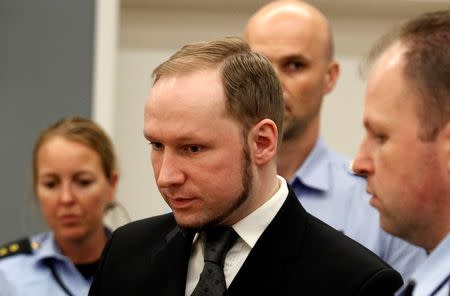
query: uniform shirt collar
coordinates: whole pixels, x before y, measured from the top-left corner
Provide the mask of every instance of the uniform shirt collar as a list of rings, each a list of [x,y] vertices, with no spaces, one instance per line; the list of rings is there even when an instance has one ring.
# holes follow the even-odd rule
[[[60,248],[58,247],[54,238],[54,236],[53,232],[50,232],[43,234],[33,237],[32,238],[32,243],[37,243],[39,248],[35,251],[36,255],[37,261],[40,261],[48,258],[63,259],[64,257],[61,252]]]
[[[50,258],[65,260],[66,257],[62,254],[61,250],[58,246],[54,237],[54,233],[50,231],[50,232],[45,233],[34,236],[31,239],[31,243],[37,244],[38,248],[35,250],[37,262],[45,259]],[[105,227],[105,232],[108,238],[111,236],[111,230],[107,227]]]
[[[330,186],[329,171],[329,164],[330,162],[328,150],[324,143],[322,139],[319,138],[314,146],[313,150],[310,153],[304,162],[296,172],[290,183],[301,182],[305,186],[317,190],[321,191],[325,191],[329,190]]]
[[[416,283],[414,290],[414,294],[421,295],[428,295],[434,292],[434,291],[449,275],[450,270],[447,262],[450,262],[450,233],[448,233],[446,237],[442,240],[435,250],[433,250],[425,262],[416,270],[411,277]]]

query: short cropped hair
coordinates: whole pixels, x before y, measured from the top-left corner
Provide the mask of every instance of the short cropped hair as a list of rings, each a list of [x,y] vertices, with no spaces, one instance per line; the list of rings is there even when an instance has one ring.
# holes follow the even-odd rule
[[[277,126],[279,132],[277,145],[281,144],[283,118],[284,114],[284,106],[281,85],[275,72],[269,60],[262,55],[251,51],[249,46],[243,39],[236,37],[226,37],[215,41],[194,43],[186,45],[155,69],[153,73],[154,84],[162,78],[179,74],[185,74],[206,69],[219,69],[224,89],[226,110],[230,116],[242,125],[244,136],[248,134],[250,128],[263,119],[267,118],[273,120]]]
[[[108,136],[100,126],[91,120],[89,119],[77,116],[63,118],[52,124],[43,130],[42,130],[37,139],[33,148],[32,163],[33,191],[36,191],[38,172],[38,154],[41,147],[48,141],[56,137],[60,137],[70,141],[76,142],[82,144],[96,152],[99,156],[104,174],[108,180],[112,180],[113,172],[117,170],[117,161],[112,142]]]
[[[375,61],[385,50],[398,41],[407,49],[404,55],[405,65],[403,72],[411,87],[415,87],[420,95],[417,104],[417,114],[422,126],[418,136],[425,141],[431,141],[435,139],[438,133],[442,128],[450,119],[450,10],[443,10],[423,14],[409,21],[399,28],[385,36],[374,46],[369,56],[369,62]]]

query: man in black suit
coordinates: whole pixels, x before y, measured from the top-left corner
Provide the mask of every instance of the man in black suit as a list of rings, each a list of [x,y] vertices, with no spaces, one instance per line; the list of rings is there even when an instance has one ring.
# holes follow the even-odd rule
[[[105,250],[89,295],[332,295],[391,295],[403,283],[400,275],[370,251],[307,213],[287,186],[286,181],[276,174],[276,155],[280,142],[284,110],[281,86],[269,61],[261,55],[251,52],[247,44],[241,38],[225,38],[215,41],[190,44],[184,47],[154,70],[154,86],[145,106],[144,134],[152,146],[151,159],[158,188],[173,212],[168,214],[131,223],[114,232]],[[209,248],[210,234],[226,227],[232,231],[235,241],[227,243],[226,257],[218,260],[208,259],[217,247]],[[214,280],[207,280],[212,273]]]

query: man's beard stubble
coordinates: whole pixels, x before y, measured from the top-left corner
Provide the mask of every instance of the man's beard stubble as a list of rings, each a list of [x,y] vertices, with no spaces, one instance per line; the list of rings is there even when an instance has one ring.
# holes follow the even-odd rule
[[[305,132],[308,126],[309,121],[305,119],[303,120],[296,118],[289,118],[284,121],[283,126],[283,143],[301,137]]]
[[[243,188],[239,196],[229,208],[219,216],[215,217],[209,221],[205,224],[198,227],[182,227],[194,231],[199,232],[206,229],[209,229],[221,226],[221,222],[223,221],[246,202],[249,198],[253,189],[253,174],[251,168],[251,160],[249,148],[248,144],[244,144],[241,158],[242,166],[241,172],[242,184]]]

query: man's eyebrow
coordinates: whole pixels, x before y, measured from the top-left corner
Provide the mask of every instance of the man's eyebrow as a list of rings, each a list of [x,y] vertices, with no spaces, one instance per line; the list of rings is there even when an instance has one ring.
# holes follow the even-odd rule
[[[151,134],[150,136],[149,133],[145,131],[145,128],[143,131],[143,135],[145,139],[150,140],[151,140],[152,136],[151,138]]]
[[[372,118],[364,118],[363,121],[363,125],[366,130],[372,132],[376,130],[385,129],[380,126],[380,122],[377,122],[376,119]]]
[[[188,135],[184,135],[178,136],[174,138],[174,141],[179,142],[194,142],[199,140],[199,138],[189,134]]]
[[[294,54],[289,54],[285,56],[283,56],[280,60],[284,62],[289,61],[297,61],[295,60],[306,61],[304,62],[308,61],[308,58],[301,54],[293,53]]]
[[[196,136],[189,134],[185,135],[176,136],[170,139],[170,141],[175,142],[195,142],[200,140],[200,138]],[[160,142],[161,140],[156,137],[152,136],[151,134],[147,133],[144,132],[144,136],[146,140],[153,142]]]
[[[366,118],[364,118],[363,121],[363,126],[366,130],[371,131],[373,130],[372,124],[370,120]]]
[[[369,120],[365,118],[364,118],[362,123],[365,128],[369,128],[370,124]]]

